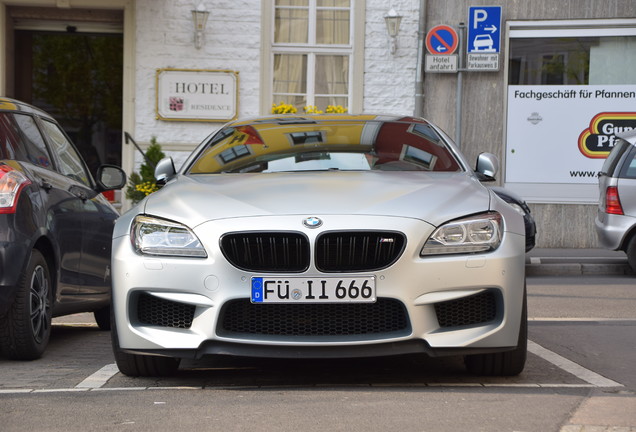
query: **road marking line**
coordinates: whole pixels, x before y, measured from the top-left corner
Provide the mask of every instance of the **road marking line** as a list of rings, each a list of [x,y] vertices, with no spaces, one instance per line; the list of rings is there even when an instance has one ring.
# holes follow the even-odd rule
[[[492,383],[422,383],[421,385],[427,387],[509,387],[530,388],[534,387],[555,388],[561,387],[565,388],[602,387],[624,387],[623,385],[600,375],[539,345],[532,341],[528,340],[528,351],[536,355],[589,384],[541,383],[514,383],[510,384]],[[61,392],[94,391],[119,391],[142,390],[189,390],[204,389],[200,387],[179,386],[175,387],[138,387],[116,388],[102,388],[113,376],[119,372],[117,365],[115,363],[106,365],[79,383],[75,388],[57,389],[0,389],[0,394],[38,393]]]
[[[225,390],[237,390],[244,389],[257,390],[261,387],[247,386],[220,386],[198,387],[186,387],[176,386],[174,387],[124,387],[102,388],[87,388],[83,389],[69,388],[39,389],[8,389],[0,390],[0,394],[4,395],[21,394],[28,394],[81,392],[116,392],[165,390],[192,390],[199,391],[210,390],[214,391]],[[525,384],[521,383],[517,384],[511,383],[512,384],[501,383],[497,384],[491,383],[432,383],[410,384],[406,386],[402,383],[392,384],[370,385],[371,388],[384,387],[397,387],[402,388],[406,387],[425,388],[425,387],[436,388],[442,387],[449,388],[520,388],[526,389],[531,388],[593,388],[597,386],[590,384]],[[351,387],[351,385],[342,384],[342,385],[335,384],[330,386],[322,386],[321,389],[334,389]],[[297,385],[289,388],[309,388],[310,386]]]
[[[34,388],[33,393],[42,393],[61,392],[85,392],[90,390],[90,388],[67,388],[65,389],[35,389]]]
[[[528,318],[528,321],[533,322],[591,322],[624,322],[629,323],[636,322],[636,319],[632,318],[592,318],[562,317],[537,317],[533,318]]]
[[[75,389],[91,389],[100,388],[107,383],[107,381],[120,371],[115,363],[105,366],[85,379],[77,385],[76,385]]]
[[[551,363],[582,380],[587,382],[597,387],[623,387],[623,385],[600,375],[543,347],[532,341],[528,340],[528,351],[538,356]]]
[[[25,393],[29,393],[33,391],[33,389],[25,389],[13,388],[11,389],[0,389],[0,394],[10,394]]]
[[[116,391],[138,391],[147,390],[150,388],[148,387],[114,387],[112,388],[95,388],[91,389],[91,391],[95,391],[99,392],[99,391],[103,392]]]

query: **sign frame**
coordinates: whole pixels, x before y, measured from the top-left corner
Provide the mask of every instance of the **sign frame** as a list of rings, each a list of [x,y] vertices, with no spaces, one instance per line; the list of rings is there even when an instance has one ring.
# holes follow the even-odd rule
[[[224,122],[238,119],[239,97],[239,72],[230,70],[201,69],[163,68],[156,70],[156,94],[155,101],[156,119],[166,121],[215,122]]]

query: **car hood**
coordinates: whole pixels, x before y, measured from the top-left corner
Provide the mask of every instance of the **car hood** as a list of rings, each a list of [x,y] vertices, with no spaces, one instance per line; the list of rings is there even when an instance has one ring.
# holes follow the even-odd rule
[[[182,222],[193,227],[210,220],[229,218],[296,214],[304,216],[336,214],[375,215],[416,218],[437,226],[451,219],[488,210],[490,203],[489,191],[468,173],[368,172],[311,172],[252,174],[230,174],[179,176],[159,191],[150,195],[143,203],[143,213]]]

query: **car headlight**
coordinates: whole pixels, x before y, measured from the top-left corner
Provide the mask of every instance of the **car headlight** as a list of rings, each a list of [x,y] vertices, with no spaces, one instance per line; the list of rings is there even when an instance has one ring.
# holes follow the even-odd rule
[[[157,218],[139,215],[134,219],[131,232],[131,240],[136,250],[141,254],[168,256],[207,257],[207,253],[194,233],[187,226],[174,222]]]
[[[460,219],[449,222],[437,228],[425,244],[420,253],[420,256],[433,255],[488,252],[497,249],[501,241],[503,229],[503,220],[499,213],[491,212]]]

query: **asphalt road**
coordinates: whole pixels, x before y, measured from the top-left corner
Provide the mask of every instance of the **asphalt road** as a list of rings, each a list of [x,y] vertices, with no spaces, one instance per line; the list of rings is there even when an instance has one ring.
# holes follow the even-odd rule
[[[530,353],[525,371],[517,378],[478,378],[466,374],[460,359],[432,359],[420,356],[355,360],[292,361],[218,358],[184,363],[176,377],[160,379],[126,377],[117,372],[111,350],[109,333],[99,331],[87,314],[56,318],[51,344],[43,358],[32,362],[17,362],[0,359],[0,431],[181,430],[194,427],[205,430],[285,430],[320,431],[324,430],[483,431],[636,431],[636,302],[636,280],[633,275],[579,275],[570,277],[532,276],[528,278]]]

